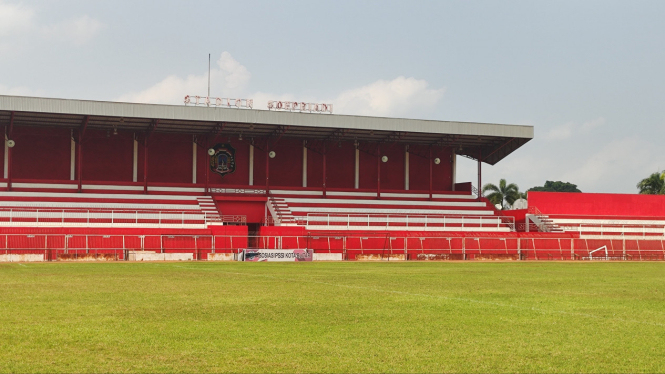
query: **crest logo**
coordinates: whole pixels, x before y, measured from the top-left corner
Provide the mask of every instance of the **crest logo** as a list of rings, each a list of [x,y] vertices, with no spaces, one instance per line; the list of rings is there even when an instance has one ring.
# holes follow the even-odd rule
[[[235,150],[230,144],[226,143],[218,143],[211,149],[215,151],[210,157],[210,170],[222,176],[229,174],[234,173],[236,168],[235,157]]]

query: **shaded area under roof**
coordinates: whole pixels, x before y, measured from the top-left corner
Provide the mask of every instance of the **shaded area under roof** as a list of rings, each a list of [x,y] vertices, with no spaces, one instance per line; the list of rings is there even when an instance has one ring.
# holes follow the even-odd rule
[[[482,161],[493,165],[533,138],[534,131],[532,126],[528,126],[393,118],[289,112],[197,106],[142,104],[12,96],[0,95],[0,125],[5,126],[9,124],[12,111],[14,115],[13,126],[45,126],[78,129],[87,118],[87,128],[106,130],[116,128],[121,131],[144,132],[148,131],[202,135],[242,135],[248,138],[262,138],[280,136],[291,138],[324,140],[332,142],[349,141],[429,145],[455,148],[457,154],[476,159],[482,153]]]

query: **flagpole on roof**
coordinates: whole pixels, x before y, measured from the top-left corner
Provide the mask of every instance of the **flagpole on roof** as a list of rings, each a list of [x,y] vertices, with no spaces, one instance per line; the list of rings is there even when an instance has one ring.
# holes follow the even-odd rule
[[[208,93],[207,97],[210,97],[210,56],[211,56],[209,52],[209,58],[208,75]]]

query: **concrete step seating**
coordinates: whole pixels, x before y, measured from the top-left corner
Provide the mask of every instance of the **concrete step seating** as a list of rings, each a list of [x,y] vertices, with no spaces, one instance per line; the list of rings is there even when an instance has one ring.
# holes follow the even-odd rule
[[[63,227],[150,227],[205,228],[207,223],[220,220],[218,211],[214,207],[214,202],[208,197],[181,195],[106,194],[86,193],[20,192],[0,192],[0,225],[30,227],[38,226]]]
[[[410,193],[382,193],[379,200],[374,192],[354,192],[328,191],[325,198],[319,191],[306,191],[308,195],[303,195],[301,191],[290,191],[278,190],[273,192],[270,202],[275,213],[275,221],[284,226],[305,226],[311,230],[358,230],[445,231],[511,231],[511,225],[503,218],[496,215],[492,207],[469,194],[434,194],[433,199],[429,201],[428,194]]]
[[[551,215],[549,217],[553,223],[560,227],[565,232],[577,232],[583,237],[609,236],[626,237],[652,237],[656,238],[665,236],[665,217],[656,217],[612,216],[603,217],[591,216]]]

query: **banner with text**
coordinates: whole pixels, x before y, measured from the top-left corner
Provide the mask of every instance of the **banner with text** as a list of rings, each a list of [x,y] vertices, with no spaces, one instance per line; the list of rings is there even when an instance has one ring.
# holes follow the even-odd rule
[[[313,250],[309,249],[282,250],[268,249],[244,249],[241,255],[242,257],[241,261],[250,261],[254,262],[267,261],[291,262],[300,261],[313,261]]]

